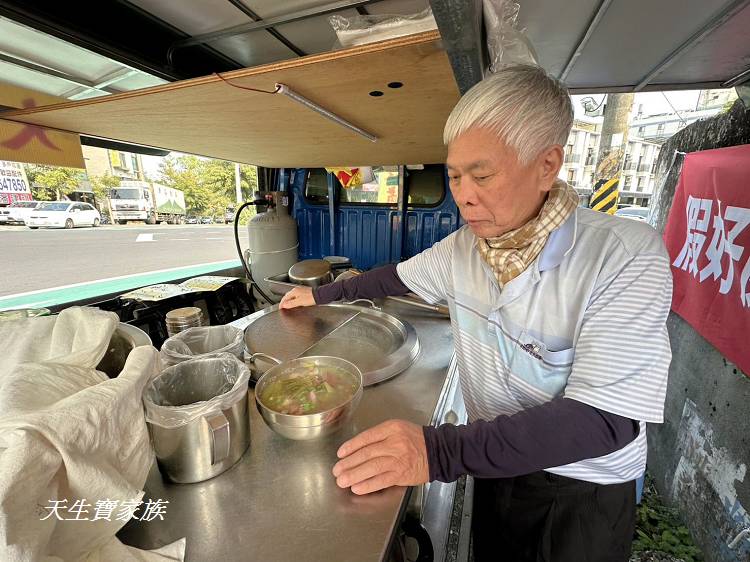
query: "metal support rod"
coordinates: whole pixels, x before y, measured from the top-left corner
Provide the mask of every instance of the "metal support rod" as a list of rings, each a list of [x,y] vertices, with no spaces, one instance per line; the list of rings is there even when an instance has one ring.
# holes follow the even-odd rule
[[[71,90],[65,93],[61,97],[73,99],[91,90],[100,90],[115,83],[130,77],[139,72],[140,71],[126,67],[124,67],[113,72],[107,74],[94,81],[91,86],[82,86]]]
[[[334,256],[337,255],[336,234],[336,224],[337,206],[339,189],[341,189],[339,181],[333,173],[327,173],[328,197],[329,225],[329,236],[330,234],[329,249],[330,255]]]
[[[303,57],[306,53],[290,41],[277,30],[273,28],[267,28],[266,32],[283,44],[297,55]],[[233,6],[245,14],[254,22],[260,21],[263,19],[241,1],[243,0],[228,0]]]
[[[602,0],[595,14],[589,23],[585,32],[567,62],[559,77],[561,81],[565,81],[580,55],[592,36],[611,4],[613,0]]]
[[[104,86],[100,87],[96,87],[95,83],[79,77],[71,75],[65,72],[31,62],[14,56],[5,52],[0,52],[0,61],[1,61],[35,72],[49,76],[62,79],[77,85],[83,87],[109,93],[119,93],[119,90]]]
[[[175,75],[172,71],[143,58],[124,48],[119,48],[114,46],[88,34],[84,31],[70,27],[60,20],[53,17],[46,17],[33,7],[36,3],[15,1],[17,2],[0,2],[0,15],[22,25],[109,58],[117,62],[169,81],[179,80],[182,76]],[[69,3],[65,5],[65,11],[75,13],[79,3]],[[90,12],[88,5],[82,3],[82,8]]]
[[[178,49],[189,46],[212,42],[223,38],[230,37],[254,31],[273,27],[335,12],[375,3],[383,0],[343,0],[337,2],[263,20],[239,25],[209,33],[194,36],[174,42],[167,51],[167,61],[171,66],[174,52]]]
[[[663,71],[677,60],[686,52],[695,46],[716,29],[728,21],[735,15],[744,9],[750,2],[750,0],[735,0],[709,21],[704,26],[685,41],[664,59],[659,63],[634,87],[633,91],[637,92],[641,90],[650,83],[652,79]]]
[[[738,74],[721,84],[721,88],[727,88],[739,86],[750,79],[750,67],[744,71]]]
[[[736,547],[742,539],[750,539],[750,527],[742,531],[728,544],[728,548],[732,549]]]
[[[486,45],[483,21],[483,8],[481,0],[430,0],[430,4],[437,23],[444,47],[447,52],[460,93],[463,94],[483,78],[486,66]]]
[[[402,260],[406,250],[407,226],[408,190],[408,185],[405,178],[406,170],[406,166],[398,166],[398,212],[399,221],[398,232],[398,242],[397,247],[398,255],[394,256],[399,263]]]
[[[284,95],[334,122],[366,138],[372,142],[377,142],[378,138],[373,135],[349,122],[335,114],[321,107],[314,102],[292,90],[286,85],[276,83],[277,93]]]

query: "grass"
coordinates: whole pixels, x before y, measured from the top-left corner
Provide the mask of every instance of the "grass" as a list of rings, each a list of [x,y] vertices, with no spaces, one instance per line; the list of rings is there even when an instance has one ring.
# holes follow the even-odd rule
[[[636,518],[636,534],[633,544],[632,553],[647,552],[669,555],[686,562],[699,562],[703,560],[702,552],[695,546],[689,531],[682,521],[676,509],[665,506],[655,487],[651,477],[647,475],[641,503],[638,507]]]

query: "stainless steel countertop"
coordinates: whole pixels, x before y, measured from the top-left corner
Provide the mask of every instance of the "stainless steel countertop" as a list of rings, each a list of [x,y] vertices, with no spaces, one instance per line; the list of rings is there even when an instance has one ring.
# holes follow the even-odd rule
[[[434,313],[391,302],[384,304],[384,310],[408,321],[416,328],[421,344],[421,355],[409,369],[392,379],[367,388],[350,426],[328,437],[311,441],[290,441],[272,432],[264,423],[257,410],[251,390],[251,445],[241,460],[226,472],[210,480],[196,484],[178,485],[164,481],[155,464],[147,480],[144,501],[149,498],[169,501],[163,521],[144,522],[133,520],[117,534],[124,543],[146,549],[156,548],[187,536],[187,562],[217,561],[299,562],[381,561],[386,555],[390,541],[408,497],[409,488],[393,488],[365,496],[358,496],[337,487],[330,470],[336,461],[336,449],[348,438],[387,419],[398,418],[429,425],[443,388],[453,347],[449,319]],[[244,327],[242,319],[232,324]]]

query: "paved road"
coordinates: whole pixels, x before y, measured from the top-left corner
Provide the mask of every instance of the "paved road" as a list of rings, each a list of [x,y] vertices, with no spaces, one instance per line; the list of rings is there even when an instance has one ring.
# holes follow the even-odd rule
[[[183,226],[155,225],[128,225],[93,228],[31,230],[22,226],[0,226],[0,297],[84,282],[158,270],[225,260],[237,259],[233,235],[232,225],[187,225]],[[247,248],[246,227],[240,227],[242,247]]]

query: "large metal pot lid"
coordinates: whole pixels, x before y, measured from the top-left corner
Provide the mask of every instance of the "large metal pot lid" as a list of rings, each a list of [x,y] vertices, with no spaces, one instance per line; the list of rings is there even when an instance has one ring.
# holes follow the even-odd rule
[[[245,343],[249,353],[264,353],[285,362],[298,357],[326,355],[337,357],[353,362],[362,372],[365,386],[384,381],[406,370],[418,356],[420,345],[415,329],[408,323],[380,310],[351,304],[328,304],[280,311],[277,305],[265,310],[251,321],[245,330]],[[271,367],[272,363],[257,359],[254,367],[260,372]]]

